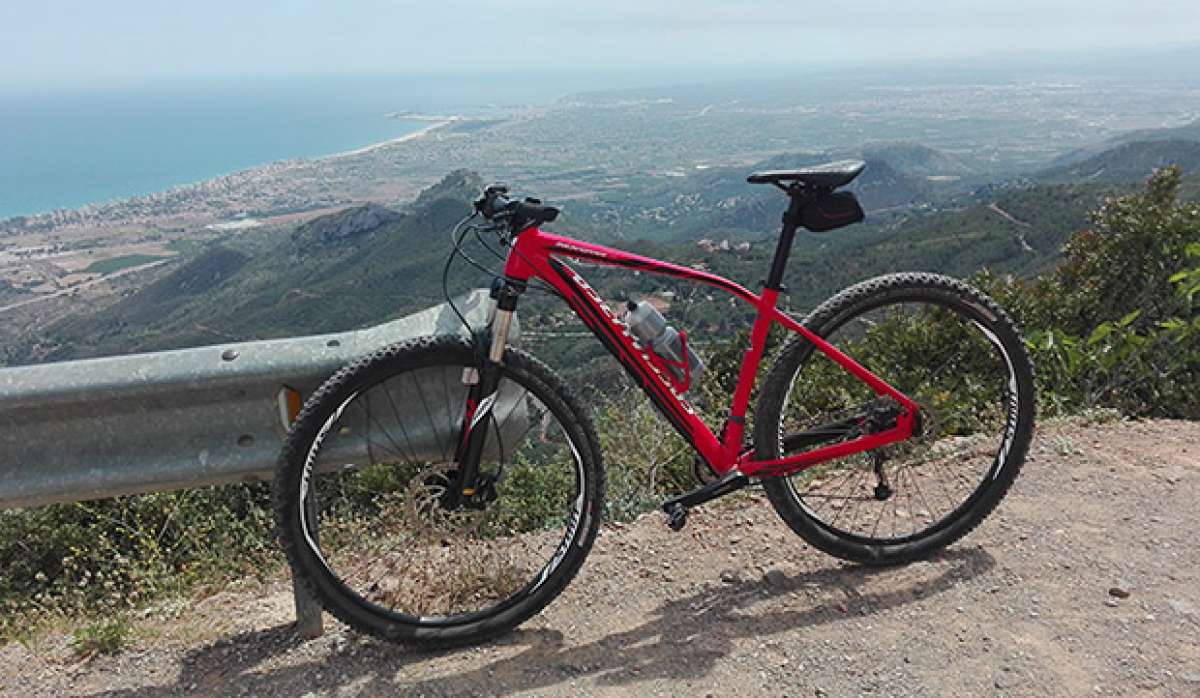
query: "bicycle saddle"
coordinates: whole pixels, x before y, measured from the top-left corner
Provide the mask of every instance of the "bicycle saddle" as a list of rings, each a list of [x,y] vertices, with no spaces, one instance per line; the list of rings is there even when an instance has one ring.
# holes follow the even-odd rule
[[[810,167],[792,170],[776,170],[756,172],[749,175],[747,179],[748,183],[769,183],[779,185],[796,181],[803,186],[825,189],[834,189],[850,182],[863,171],[866,163],[856,160],[844,160]]]

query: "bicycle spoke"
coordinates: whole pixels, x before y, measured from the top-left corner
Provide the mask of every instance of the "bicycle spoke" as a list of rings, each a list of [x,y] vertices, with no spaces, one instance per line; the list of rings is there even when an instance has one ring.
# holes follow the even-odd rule
[[[386,429],[374,417],[369,408],[369,400],[364,404],[357,404],[366,416],[367,424],[374,423],[395,448],[394,451],[379,443],[380,448],[391,453],[401,459],[405,458],[399,446],[394,440]],[[365,437],[368,447],[373,443],[370,437],[369,429],[365,432]]]
[[[431,438],[436,439],[441,450],[441,457],[444,462],[447,458],[447,449],[443,439],[438,435],[438,431],[431,414],[426,400],[419,384],[414,375],[409,375],[421,401],[422,406],[431,430]]]
[[[860,468],[858,476],[852,480],[852,486],[847,491],[852,493],[861,482],[865,476],[866,471],[861,469]],[[838,508],[831,525],[835,525],[846,507]]]
[[[404,421],[401,417],[390,390],[385,383],[380,386],[383,390],[392,409],[396,423],[399,427],[411,454],[413,463],[418,460],[416,451],[412,444],[412,442],[404,425]]]

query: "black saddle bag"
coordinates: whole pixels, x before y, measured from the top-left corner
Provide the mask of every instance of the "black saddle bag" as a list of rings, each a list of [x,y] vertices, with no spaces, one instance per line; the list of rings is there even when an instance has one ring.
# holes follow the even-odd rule
[[[853,193],[845,191],[840,191],[822,195],[806,205],[802,212],[800,224],[805,228],[814,232],[821,232],[831,230],[862,221],[865,216],[862,208]]]

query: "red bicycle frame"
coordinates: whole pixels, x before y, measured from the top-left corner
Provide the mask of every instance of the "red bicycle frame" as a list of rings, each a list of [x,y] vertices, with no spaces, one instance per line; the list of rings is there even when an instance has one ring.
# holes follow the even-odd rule
[[[909,398],[777,308],[778,290],[769,284],[760,296],[729,280],[702,271],[560,236],[533,227],[519,233],[507,258],[504,273],[508,280],[525,283],[533,276],[551,285],[561,294],[578,317],[632,375],[672,425],[687,439],[717,474],[723,476],[735,469],[749,477],[791,474],[830,460],[911,438],[918,406]],[[751,333],[750,346],[744,355],[725,427],[719,437],[708,427],[681,393],[683,387],[675,380],[661,358],[637,342],[623,322],[584,279],[562,260],[567,258],[679,278],[717,287],[754,306],[757,312]],[[752,388],[763,356],[768,332],[775,322],[803,336],[815,347],[871,388],[877,395],[893,397],[902,407],[894,427],[778,459],[760,460],[753,457],[753,451],[742,449],[746,414]],[[782,242],[774,265],[778,267],[787,259]],[[791,235],[785,235],[786,243],[790,248]]]

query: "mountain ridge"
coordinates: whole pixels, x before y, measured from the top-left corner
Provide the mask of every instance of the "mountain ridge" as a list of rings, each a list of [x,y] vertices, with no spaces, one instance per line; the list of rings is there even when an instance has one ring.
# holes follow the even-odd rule
[[[1120,146],[1135,142],[1168,141],[1189,141],[1200,142],[1200,117],[1190,122],[1174,127],[1139,129],[1124,132],[1085,147],[1072,150],[1056,158],[1047,164],[1047,169],[1062,167],[1077,164]]]
[[[1049,181],[1096,181],[1123,182],[1140,181],[1149,176],[1154,169],[1177,165],[1187,174],[1200,170],[1200,140],[1141,140],[1125,142],[1084,159],[1042,170],[1035,175],[1037,179]]]

